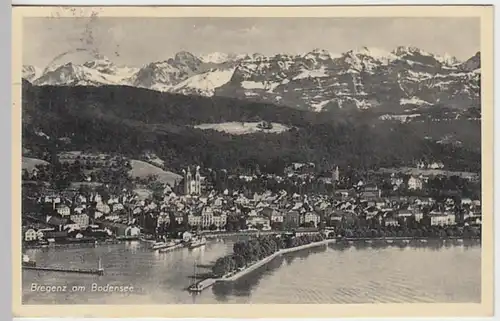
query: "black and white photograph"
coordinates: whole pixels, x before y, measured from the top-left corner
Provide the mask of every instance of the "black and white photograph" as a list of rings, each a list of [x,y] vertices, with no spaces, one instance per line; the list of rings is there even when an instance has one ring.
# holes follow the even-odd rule
[[[492,139],[481,124],[487,108],[492,112],[492,97],[483,97],[485,58],[484,14],[471,6],[469,15],[430,15],[399,15],[270,16],[127,16],[107,15],[88,8],[67,8],[61,13],[22,16],[19,86],[20,180],[20,212],[14,213],[18,224],[21,305],[105,305],[292,304],[330,304],[334,305],[431,303],[480,305],[491,301],[485,295],[485,262],[484,235],[492,239],[492,209],[483,205],[492,188],[482,179],[492,175],[492,168],[484,168],[484,139]]]

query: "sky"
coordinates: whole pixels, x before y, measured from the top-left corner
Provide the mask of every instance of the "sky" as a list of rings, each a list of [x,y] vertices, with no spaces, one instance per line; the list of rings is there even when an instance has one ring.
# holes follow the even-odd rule
[[[238,53],[261,53],[265,55],[280,53],[299,54],[308,52],[316,48],[325,49],[335,54],[365,46],[391,51],[398,46],[414,46],[435,54],[450,54],[461,60],[466,60],[480,50],[480,29],[479,18],[448,17],[432,18],[388,18],[384,17],[348,18],[169,18],[132,18],[126,17],[66,18],[30,17],[23,20],[23,64],[28,64],[43,68],[52,63],[63,63],[68,62],[81,63],[90,59],[97,54],[105,56],[118,65],[139,66],[155,61],[162,61],[174,56],[176,52],[185,50],[199,56],[213,52]]]

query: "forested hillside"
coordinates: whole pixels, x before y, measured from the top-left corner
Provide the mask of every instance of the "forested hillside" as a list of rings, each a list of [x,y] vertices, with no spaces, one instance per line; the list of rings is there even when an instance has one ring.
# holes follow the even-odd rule
[[[323,169],[331,169],[333,165],[357,167],[362,169],[408,165],[419,159],[440,160],[451,170],[480,171],[480,125],[478,121],[459,120],[456,124],[448,121],[444,134],[441,123],[429,120],[417,123],[402,123],[398,121],[381,121],[373,111],[337,113],[303,111],[285,107],[219,97],[185,96],[123,86],[81,87],[69,87],[33,86],[27,82],[23,82],[23,146],[25,155],[50,161],[53,153],[64,150],[78,150],[114,152],[135,158],[145,151],[153,151],[164,161],[167,168],[177,170],[186,165],[195,163],[205,167],[233,169],[259,165],[262,170],[281,171],[288,162],[314,162]],[[211,130],[194,129],[195,124],[228,122],[266,121],[284,124],[293,129],[277,134],[257,133],[237,136]],[[461,144],[437,142],[447,133],[461,140]],[[428,137],[436,131],[436,137]]]

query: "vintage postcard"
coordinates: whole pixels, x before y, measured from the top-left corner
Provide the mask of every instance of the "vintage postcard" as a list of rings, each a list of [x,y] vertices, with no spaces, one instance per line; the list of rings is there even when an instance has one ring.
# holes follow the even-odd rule
[[[13,11],[13,142],[13,244],[14,316],[185,317],[262,317],[489,316],[493,314],[493,6],[402,6],[306,7],[15,7]]]

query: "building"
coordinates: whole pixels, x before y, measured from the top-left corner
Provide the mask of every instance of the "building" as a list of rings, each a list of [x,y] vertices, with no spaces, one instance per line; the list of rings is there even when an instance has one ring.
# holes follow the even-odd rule
[[[64,217],[70,215],[70,210],[69,206],[68,206],[64,204],[58,204],[55,208],[58,214]]]
[[[70,218],[74,223],[83,228],[87,227],[89,224],[89,216],[86,214],[74,214],[70,216]]]
[[[27,242],[36,241],[38,238],[38,234],[35,230],[30,228],[31,229],[27,229],[24,234],[24,240]]]
[[[440,169],[444,168],[444,164],[441,162],[435,162],[431,164],[427,167],[430,169]]]
[[[125,236],[139,236],[140,234],[140,228],[139,228],[135,226],[130,226],[125,229]]]
[[[222,228],[226,225],[227,219],[227,215],[225,214],[222,214],[218,215],[214,215],[213,218],[213,224],[218,228]]]
[[[270,221],[268,218],[261,216],[253,216],[247,218],[246,223],[249,228],[253,227],[257,227],[258,225],[262,225],[262,228],[265,230],[270,229]]]
[[[317,214],[312,212],[308,212],[303,216],[304,218],[304,224],[311,223],[312,223],[314,227],[317,227],[320,222],[320,216]]]
[[[380,189],[375,185],[370,185],[372,184],[361,187],[360,196],[362,199],[369,200],[373,200],[380,199],[381,197],[381,189]]]
[[[455,215],[452,213],[435,213],[431,212],[430,216],[430,220],[431,226],[435,226],[454,225],[455,223]]]
[[[411,176],[408,181],[408,189],[413,190],[421,190],[423,187],[423,183],[422,179],[417,177]]]
[[[104,214],[108,214],[112,211],[111,210],[110,206],[101,202],[97,202],[96,207],[96,209]]]
[[[124,209],[124,205],[120,203],[114,203],[112,206],[112,211],[115,212],[119,211]]]
[[[400,187],[404,182],[403,178],[398,176],[397,177],[394,173],[392,174],[391,175],[391,185],[392,185],[394,190],[396,190],[400,188]]]
[[[204,208],[201,215],[201,227],[204,228],[204,229],[209,227],[213,222],[214,214],[211,208],[207,206],[208,207],[204,207]]]
[[[187,195],[200,195],[201,193],[201,176],[199,172],[200,167],[198,166],[197,165],[196,170],[194,176],[193,178],[193,176],[190,167],[188,166],[187,170],[183,170],[184,178],[184,194]]]
[[[397,219],[393,217],[388,217],[384,219],[384,222],[385,226],[399,226],[399,223]]]
[[[333,182],[336,183],[340,180],[340,177],[339,168],[337,165],[333,174]]]
[[[198,227],[199,225],[201,228],[202,224],[202,217],[199,215],[189,214],[188,217],[188,223],[189,225],[194,227],[194,226]]]
[[[299,216],[300,216],[299,212],[295,211],[289,211],[284,217],[284,222],[285,227],[291,228],[295,228],[299,226]]]

